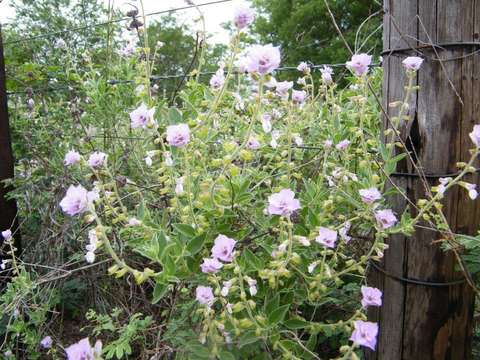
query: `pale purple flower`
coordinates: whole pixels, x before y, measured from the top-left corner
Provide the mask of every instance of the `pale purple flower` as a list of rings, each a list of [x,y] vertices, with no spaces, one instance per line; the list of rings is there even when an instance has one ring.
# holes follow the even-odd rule
[[[171,167],[169,166],[173,166],[173,160],[170,152],[169,151],[165,151],[167,152],[164,152],[164,157],[165,165]]]
[[[268,214],[272,215],[289,216],[301,207],[298,199],[295,199],[295,195],[293,191],[289,189],[282,189],[280,192],[270,195],[268,199],[269,204],[267,210]]]
[[[381,199],[381,193],[374,187],[370,187],[372,188],[358,190],[361,198],[363,202],[367,204],[371,204],[376,201],[380,199]]]
[[[478,196],[478,192],[476,189],[476,184],[465,183],[464,185],[468,192],[469,197],[473,200],[475,200]]]
[[[302,77],[297,79],[297,84],[304,86],[306,86],[307,85],[305,77]]]
[[[315,239],[316,242],[329,248],[334,248],[337,237],[338,236],[337,231],[328,229],[329,228],[321,227],[320,226],[318,235]]]
[[[333,81],[332,77],[333,73],[333,69],[331,67],[325,66],[324,67],[320,69],[321,73],[321,77],[324,84],[328,85],[332,83]]]
[[[378,307],[382,305],[382,293],[379,289],[372,287],[362,286],[361,288],[362,298],[361,303],[363,307],[363,308],[367,308],[369,306],[376,306]]]
[[[283,99],[288,99],[288,92],[293,86],[293,82],[289,81],[284,81],[280,82],[277,82],[276,85],[276,93]]]
[[[271,120],[271,116],[268,114],[263,114],[261,119],[262,125],[262,127],[265,133],[269,133],[272,129]]]
[[[265,87],[272,89],[277,87],[277,83],[278,83],[274,76],[270,76],[268,80],[264,84]]]
[[[381,229],[387,229],[393,226],[394,226],[397,221],[396,217],[391,209],[386,209],[384,210],[380,210],[375,212],[375,217],[377,221],[377,222]]]
[[[351,60],[346,63],[347,68],[351,70],[356,76],[361,76],[367,73],[370,65],[371,64],[372,56],[365,54],[355,54],[357,55],[353,55]]]
[[[419,57],[418,57],[413,56],[405,58],[402,62],[403,66],[408,70],[414,71],[418,71],[422,64],[424,60],[423,59]]]
[[[134,217],[133,217],[128,220],[128,226],[133,227],[140,225],[141,225],[142,222],[136,218]]]
[[[296,145],[300,147],[301,146],[303,145],[303,141],[302,137],[298,134],[294,133],[296,134],[293,134],[293,139]]]
[[[132,41],[130,41],[126,43],[125,46],[120,49],[119,54],[124,57],[128,57],[133,55],[135,52],[135,43]]]
[[[151,167],[153,163],[153,159],[149,156],[147,156],[144,158],[145,164],[149,167]]]
[[[308,73],[310,69],[309,65],[305,62],[301,62],[297,67],[297,70],[304,73]]]
[[[307,94],[304,90],[292,90],[292,101],[296,103],[302,103],[305,101]]]
[[[183,186],[184,182],[184,178],[182,177],[180,177],[176,179],[175,193],[178,195],[182,195],[184,192],[184,188]]]
[[[75,164],[80,161],[81,157],[79,153],[74,150],[71,150],[67,152],[64,159],[64,165],[66,166],[70,166]]]
[[[248,141],[246,145],[247,148],[251,150],[256,150],[260,148],[260,143],[256,137],[252,136],[251,136]]]
[[[167,141],[171,146],[178,147],[182,147],[186,145],[190,140],[190,132],[189,128],[187,124],[182,123],[182,124],[167,126]]]
[[[247,71],[252,73],[256,72],[262,75],[268,74],[278,68],[280,64],[281,59],[280,52],[279,48],[270,44],[268,45],[255,45],[251,46],[248,50],[247,61]]]
[[[350,227],[353,225],[349,222],[351,221],[347,221],[338,231],[338,235],[340,235],[340,238],[347,243],[351,240],[352,240],[352,237],[348,235],[349,230],[350,232]]]
[[[225,262],[232,262],[233,258],[234,249],[236,242],[235,240],[221,234],[217,236],[214,242],[214,246],[212,248],[212,258],[219,259]]]
[[[87,190],[80,185],[76,186],[71,185],[68,189],[64,198],[61,200],[60,205],[64,213],[73,216],[87,211],[89,205],[92,201],[92,192],[87,192]]]
[[[89,156],[88,163],[88,165],[93,168],[98,168],[104,165],[105,162],[107,158],[107,154],[98,151],[93,153]]]
[[[270,146],[275,149],[276,147],[277,149],[278,145],[277,141],[280,137],[281,135],[279,131],[278,130],[274,130],[271,134],[272,140],[271,138]]]
[[[49,336],[45,336],[40,342],[40,346],[44,349],[48,349],[52,347],[53,341],[51,337]]]
[[[480,125],[475,125],[473,128],[473,130],[469,135],[472,141],[476,146],[478,149],[480,146]]]
[[[97,248],[99,244],[99,242],[96,229],[92,229],[88,231],[89,245],[86,247],[88,251],[95,251]]]
[[[134,110],[130,113],[131,125],[132,128],[146,128],[148,124],[152,124],[154,123],[154,119],[155,107],[148,109],[146,105],[143,102],[138,108]]]
[[[358,320],[354,322],[354,330],[350,338],[356,345],[358,345],[370,348],[371,350],[375,350],[377,340],[378,330],[378,325],[377,323],[361,321],[362,320]]]
[[[88,251],[85,255],[85,260],[86,262],[92,264],[90,263],[94,263],[95,259],[95,253],[92,251]]]
[[[9,241],[12,237],[12,233],[10,229],[8,229],[3,231],[2,230],[1,234],[3,238],[4,241]]]
[[[297,236],[297,239],[302,245],[307,247],[311,245],[310,241],[304,236]]]
[[[226,281],[223,281],[223,286],[221,290],[221,295],[225,297],[228,296],[229,291],[232,285],[232,281],[230,280]]]
[[[336,149],[339,150],[344,150],[350,145],[350,141],[346,139],[345,139],[341,141],[336,145]]]
[[[452,181],[452,179],[451,177],[447,177],[445,178],[439,178],[440,185],[437,188],[438,193],[442,195],[445,193],[446,189],[447,186],[450,181]]]
[[[77,343],[72,345],[65,349],[66,354],[67,356],[67,360],[93,360],[97,357],[101,356],[102,349],[102,345],[100,341],[97,341],[94,348],[91,347],[90,343],[88,338],[86,338],[81,340]]]
[[[323,144],[325,149],[330,149],[333,145],[333,141],[328,139],[324,141]]]
[[[213,305],[215,299],[214,296],[213,291],[211,287],[202,286],[198,286],[196,289],[196,299],[200,304],[209,306]]]
[[[210,82],[210,86],[215,90],[221,89],[225,82],[224,70],[221,67],[211,78],[209,84]]]
[[[314,262],[310,264],[309,264],[307,268],[307,269],[309,273],[313,273],[313,272],[317,266],[318,264],[318,262]]]
[[[204,257],[203,262],[200,266],[203,273],[215,273],[219,271],[223,266],[223,264],[215,258],[205,258]]]
[[[250,8],[246,6],[240,6],[235,9],[234,13],[234,17],[233,21],[235,25],[238,29],[242,29],[248,26],[253,22],[255,18],[255,14],[254,11]]]
[[[249,287],[249,291],[251,295],[251,296],[255,296],[257,293],[257,289],[256,284],[257,286],[257,281],[253,279],[249,278],[247,278],[247,282]]]

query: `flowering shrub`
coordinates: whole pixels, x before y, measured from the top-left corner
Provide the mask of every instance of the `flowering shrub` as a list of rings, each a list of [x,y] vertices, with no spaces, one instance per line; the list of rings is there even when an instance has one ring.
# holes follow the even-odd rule
[[[345,65],[352,71],[351,86],[342,90],[335,85],[332,68],[322,68],[320,84],[314,81],[308,63],[299,64],[297,82],[275,81],[275,70],[280,66],[281,50],[273,45],[254,45],[241,52],[241,29],[252,23],[254,15],[249,9],[238,9],[234,23],[238,30],[231,42],[228,56],[206,86],[192,78],[180,95],[180,106],[172,107],[152,95],[148,55],[140,60],[120,57],[111,72],[132,74],[138,92],[122,85],[105,88],[94,71],[83,74],[83,112],[67,141],[58,140],[62,155],[51,158],[61,194],[58,204],[64,215],[55,215],[77,239],[74,246],[83,248],[81,258],[90,266],[108,262],[108,274],[117,279],[114,284],[134,281],[162,311],[142,325],[141,331],[147,332],[150,322],[156,322],[155,332],[164,344],[159,355],[174,351],[179,358],[261,359],[268,358],[301,359],[337,358],[358,359],[364,347],[375,351],[379,324],[366,321],[366,308],[382,305],[382,292],[366,285],[364,277],[368,262],[380,260],[387,248],[383,240],[393,233],[410,233],[418,220],[435,211],[436,203],[449,188],[457,184],[466,188],[471,199],[478,197],[475,187],[460,180],[472,167],[468,163],[456,179],[441,179],[435,196],[424,202],[417,218],[392,212],[385,198],[387,177],[403,157],[392,152],[395,132],[385,132],[391,144],[383,145],[380,138],[380,116],[374,99],[369,93],[369,83],[377,84],[380,71],[371,69],[371,56],[358,53]],[[99,359],[102,355],[102,342],[85,339],[64,348],[69,359]],[[1,301],[16,307],[12,292],[25,270],[14,262],[10,264],[19,275]],[[422,63],[420,58],[408,58],[403,62],[410,81]],[[49,337],[42,337],[39,351],[54,353],[55,342]],[[414,89],[409,81],[406,101],[400,102],[396,126]],[[103,345],[103,357],[115,357],[112,345]],[[480,144],[478,125],[470,135],[477,148]],[[98,139],[86,125],[103,125]],[[2,234],[12,253],[11,234],[6,229]],[[136,52],[147,55],[150,51],[141,46]],[[92,338],[103,334],[99,329]]]

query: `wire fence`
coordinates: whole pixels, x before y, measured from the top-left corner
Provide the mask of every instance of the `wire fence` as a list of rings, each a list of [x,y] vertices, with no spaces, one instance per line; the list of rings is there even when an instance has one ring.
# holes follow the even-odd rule
[[[63,91],[65,90],[72,91],[79,88],[78,84],[73,85],[65,85],[50,87],[27,88],[22,90],[7,92],[7,95],[14,95],[30,93],[37,93]],[[193,76],[189,74],[172,74],[170,75],[154,75],[150,77],[150,82],[159,82],[157,81],[187,78]],[[330,64],[326,63],[327,64],[314,64],[308,65],[311,71],[319,70],[325,67],[338,68],[345,68],[347,64],[343,63]],[[111,79],[106,81],[107,85],[131,84],[135,83],[135,80],[125,79]],[[286,66],[277,68],[274,72],[274,74],[279,72],[298,71],[297,66]],[[203,72],[194,75],[206,76],[210,76],[216,73],[215,71],[209,71],[207,72]],[[231,74],[238,75],[246,74],[243,72],[235,71]],[[371,67],[377,67],[381,66],[380,62],[371,65]]]
[[[105,26],[116,23],[132,20],[132,17],[124,17],[115,19],[108,21],[99,23],[76,27],[74,28],[56,31],[51,32],[34,36],[22,38],[6,42],[3,45],[5,46],[17,44],[22,42],[26,42],[50,37],[51,36],[56,36],[64,34],[86,30],[93,28]],[[172,13],[180,11],[185,10],[220,4],[223,3],[231,2],[234,0],[218,0],[195,5],[189,5],[172,9],[148,13],[143,16],[148,17],[158,15]]]

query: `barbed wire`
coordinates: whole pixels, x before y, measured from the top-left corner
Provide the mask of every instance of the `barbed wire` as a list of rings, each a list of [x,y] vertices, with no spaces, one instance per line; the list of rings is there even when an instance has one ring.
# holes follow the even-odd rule
[[[65,85],[54,87],[50,87],[28,88],[24,90],[13,91],[7,92],[7,95],[23,94],[28,93],[54,92],[56,91],[67,90],[72,91],[79,88],[81,86],[76,84],[74,85]],[[154,75],[150,77],[150,81],[153,82],[164,80],[169,80],[195,76],[198,74],[172,74],[170,75]],[[338,68],[342,68],[346,67],[346,63],[338,63],[334,64],[312,64],[308,67],[313,71],[321,69],[325,67]],[[106,81],[107,85],[131,84],[135,83],[135,80],[123,79],[111,79]],[[298,71],[297,66],[286,66],[277,68],[274,72],[294,71]],[[216,71],[208,71],[206,72],[202,72],[198,75],[203,76],[212,75],[216,73]],[[234,71],[232,74],[237,75],[245,74],[245,72]],[[371,64],[372,68],[381,66],[381,63]]]
[[[21,38],[3,43],[4,46],[6,46],[20,43],[35,40],[68,33],[75,32],[108,25],[125,21],[132,20],[132,17],[122,17],[124,18],[114,19],[109,21],[87,25],[68,29],[50,32],[45,34],[41,34],[34,36]],[[224,3],[228,2],[232,2],[234,0],[217,0],[195,5],[190,5],[167,10],[163,10],[149,13],[145,14],[145,17],[170,13],[196,8]]]

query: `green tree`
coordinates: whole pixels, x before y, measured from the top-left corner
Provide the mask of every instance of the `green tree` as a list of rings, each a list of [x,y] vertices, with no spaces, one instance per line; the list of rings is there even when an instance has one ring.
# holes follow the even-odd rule
[[[254,6],[258,9],[260,14],[255,22],[254,31],[259,34],[263,42],[270,42],[282,47],[283,64],[294,65],[302,61],[310,61],[317,64],[328,63],[337,63],[346,61],[350,56],[328,13],[324,0],[252,0]],[[381,48],[381,5],[378,0],[330,0],[329,5],[340,29],[352,49],[359,52],[378,53]]]

